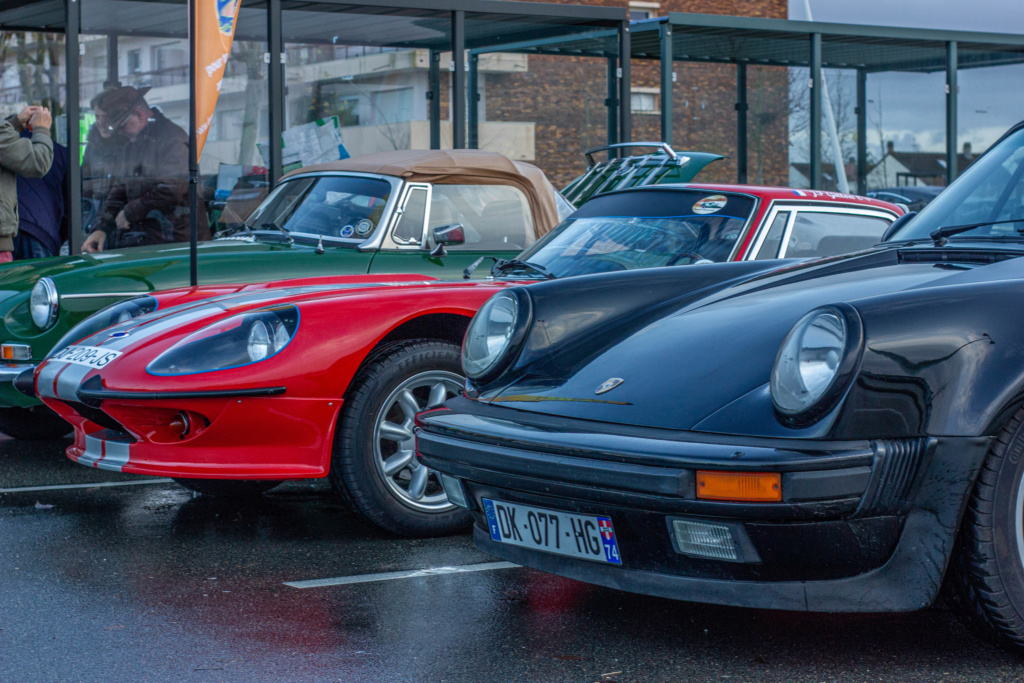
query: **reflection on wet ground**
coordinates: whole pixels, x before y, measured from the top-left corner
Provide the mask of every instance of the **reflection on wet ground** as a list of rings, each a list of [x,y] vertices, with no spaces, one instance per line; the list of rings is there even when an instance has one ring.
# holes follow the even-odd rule
[[[468,536],[423,540],[395,539],[340,506],[322,480],[289,484],[253,502],[199,498],[172,483],[0,493],[0,681],[100,680],[165,681],[632,681],[1017,680],[1020,660],[980,641],[944,606],[906,615],[810,615],[704,606],[631,595],[517,568],[304,589],[285,587],[284,582],[491,562],[495,559],[474,550]],[[61,442],[29,444],[0,440],[0,489],[142,479],[86,469],[63,459]]]

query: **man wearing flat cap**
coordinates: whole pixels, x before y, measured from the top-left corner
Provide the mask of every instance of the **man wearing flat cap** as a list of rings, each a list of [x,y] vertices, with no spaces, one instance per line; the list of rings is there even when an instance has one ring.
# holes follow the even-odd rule
[[[51,114],[45,107],[25,107],[20,113],[0,122],[0,263],[11,261],[15,237],[18,231],[19,219],[17,204],[17,177],[42,178],[50,168],[53,157],[53,146],[50,129],[52,124]],[[32,131],[31,137],[22,137],[21,133],[28,126]]]
[[[125,86],[106,90],[96,99],[97,125],[125,139],[119,171],[122,177],[114,177],[97,227],[84,242],[83,251],[92,252],[102,251],[110,240],[120,246],[131,246],[188,241],[190,228],[188,193],[188,134],[145,101],[145,95],[149,89]],[[209,239],[209,228],[206,213],[200,210],[197,220],[200,240]]]

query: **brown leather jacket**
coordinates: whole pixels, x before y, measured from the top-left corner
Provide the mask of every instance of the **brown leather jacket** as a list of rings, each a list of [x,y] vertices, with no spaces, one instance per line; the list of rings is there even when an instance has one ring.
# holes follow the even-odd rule
[[[0,122],[0,252],[13,251],[13,238],[17,234],[19,222],[17,203],[17,189],[16,180],[18,175],[31,178],[40,178],[48,172],[53,159],[53,145],[49,128],[35,127],[31,138],[23,138],[20,134],[22,127],[16,117]]]
[[[100,223],[97,227],[104,230],[115,247],[189,241],[188,158],[188,134],[156,109],[151,109],[151,119],[137,138],[126,143],[119,168],[124,177],[112,179],[112,183]],[[197,219],[199,240],[210,239],[208,218],[201,202]],[[118,234],[115,224],[116,215],[123,210],[130,225],[129,235]]]

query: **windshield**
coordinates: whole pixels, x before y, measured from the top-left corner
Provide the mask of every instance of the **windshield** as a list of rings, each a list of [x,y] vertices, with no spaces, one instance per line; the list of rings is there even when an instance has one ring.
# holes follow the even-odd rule
[[[1024,128],[1008,136],[975,162],[952,184],[940,194],[891,239],[898,240],[927,238],[937,228],[991,222],[1000,223],[995,225],[984,225],[961,234],[965,237],[972,238],[984,237],[995,238],[1011,236],[1016,238],[1024,228]]]
[[[704,191],[682,190],[647,190],[603,196],[593,199],[533,246],[519,256],[519,260],[540,266],[556,277],[695,263],[699,261],[719,262],[728,260],[739,241],[756,202],[751,197]],[[538,276],[526,267],[506,269],[507,274]]]
[[[252,213],[244,225],[255,232],[262,229],[278,231],[273,226],[286,229],[294,236],[304,234],[362,241],[371,235],[380,222],[391,191],[391,184],[380,179],[344,176],[307,176],[284,181],[279,188]]]

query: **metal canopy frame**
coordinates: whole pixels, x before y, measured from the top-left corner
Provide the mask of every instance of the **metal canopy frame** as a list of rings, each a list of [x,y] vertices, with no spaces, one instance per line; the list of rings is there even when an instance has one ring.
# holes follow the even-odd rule
[[[400,19],[374,34],[359,33],[358,44],[429,49],[429,110],[431,148],[440,148],[440,92],[441,52],[452,52],[454,65],[466,61],[466,70],[453,68],[452,112],[453,146],[459,148],[477,144],[476,62],[479,54],[490,51],[517,51],[513,46],[537,40],[551,45],[597,33],[612,37],[602,43],[602,56],[609,57],[609,74],[614,76],[618,86],[609,93],[609,143],[629,138],[629,22],[626,8],[498,0],[365,0],[361,3],[348,0],[242,0],[243,7],[235,37],[268,42],[269,140],[281,140],[284,122],[286,42],[346,44],[331,32],[334,22],[324,21],[325,16],[357,15]],[[7,30],[65,33],[66,104],[69,150],[75,159],[80,147],[80,94],[79,65],[82,0],[4,0],[0,12],[0,27]],[[116,48],[117,36],[186,37],[179,31],[168,31],[155,12],[141,15],[117,11],[110,19],[110,28],[100,30]],[[79,253],[82,245],[81,170],[77,163],[69,168],[71,253]],[[304,12],[315,13],[315,20],[302,25],[303,35],[286,35],[285,13],[297,18]],[[175,6],[185,14],[188,0],[124,0],[127,7],[151,2],[155,10]],[[279,145],[270,145],[270,181],[275,182],[282,176],[282,151]],[[266,12],[265,27],[252,23],[252,10]],[[396,36],[396,27],[410,28],[408,36]],[[542,48],[522,51],[545,52]]]

